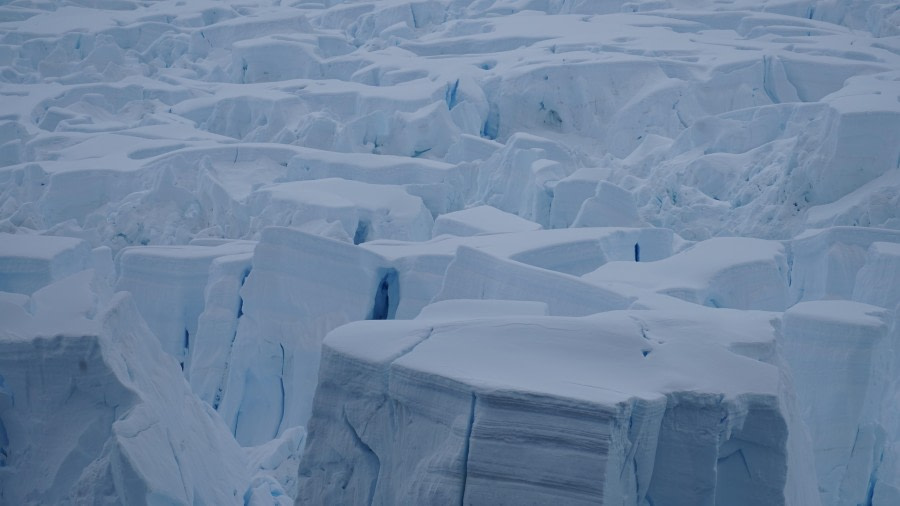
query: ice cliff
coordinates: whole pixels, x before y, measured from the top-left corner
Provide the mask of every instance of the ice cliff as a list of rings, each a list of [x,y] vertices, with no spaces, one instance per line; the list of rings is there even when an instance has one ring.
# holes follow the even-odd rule
[[[138,312],[138,307],[127,292],[113,295],[99,268],[89,268],[48,285],[28,296],[0,299],[3,327],[0,344],[0,499],[5,504],[223,504],[241,502],[252,490],[250,480],[253,474],[247,457],[215,412],[192,393],[174,358],[166,353]],[[46,237],[61,249],[71,245],[69,239]]]
[[[16,1],[0,5],[0,504],[551,504],[881,506],[900,504],[900,8],[890,0],[278,0]]]

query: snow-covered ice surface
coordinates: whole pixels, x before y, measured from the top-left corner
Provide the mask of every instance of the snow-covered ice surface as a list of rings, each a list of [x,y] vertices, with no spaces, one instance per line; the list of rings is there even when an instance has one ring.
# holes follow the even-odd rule
[[[17,0],[0,4],[0,504],[476,504],[793,505],[900,505],[900,3],[889,0],[161,0]]]

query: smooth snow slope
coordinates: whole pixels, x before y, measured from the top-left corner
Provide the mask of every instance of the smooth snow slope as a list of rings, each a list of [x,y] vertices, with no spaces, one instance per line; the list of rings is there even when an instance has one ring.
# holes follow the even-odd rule
[[[0,348],[0,502],[170,504],[505,503],[900,505],[900,3],[888,0],[190,0],[15,1],[0,5]]]

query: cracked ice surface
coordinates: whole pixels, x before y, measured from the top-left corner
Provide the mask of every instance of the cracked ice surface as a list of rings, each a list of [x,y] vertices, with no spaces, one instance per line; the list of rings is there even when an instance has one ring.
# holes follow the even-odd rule
[[[304,504],[507,503],[892,505],[900,503],[900,102],[900,5],[888,0],[585,0],[59,1],[16,0],[0,6],[0,504]]]

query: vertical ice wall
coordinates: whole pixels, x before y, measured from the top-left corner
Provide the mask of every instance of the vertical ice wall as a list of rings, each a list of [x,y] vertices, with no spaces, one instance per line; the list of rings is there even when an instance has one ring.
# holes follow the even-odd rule
[[[883,424],[881,400],[890,382],[891,357],[885,352],[893,347],[886,342],[889,326],[889,313],[883,309],[849,301],[818,301],[797,304],[784,314],[782,351],[792,375],[798,401],[797,407],[809,430],[823,504],[863,504],[872,500],[874,477],[882,458],[886,428]]]
[[[209,280],[210,265],[216,258],[233,254],[252,251],[255,245],[248,242],[236,242],[213,246],[164,246],[124,249],[117,258],[119,274],[116,289],[133,293],[137,305],[155,335],[159,338],[164,350],[178,360],[183,370],[190,372],[190,359],[192,346],[196,344],[198,329],[198,319],[205,307],[204,292]]]
[[[275,437],[291,426],[304,425],[309,416],[318,370],[321,341],[328,331],[347,322],[375,317],[381,285],[392,281],[381,257],[354,245],[308,234],[288,228],[271,227],[264,230],[253,257],[251,271],[240,290],[242,312],[232,346],[219,411],[239,442],[245,445],[261,444]],[[395,288],[387,285],[385,296]],[[387,307],[397,303],[387,300]]]
[[[95,504],[116,503],[145,504],[240,504],[249,484],[250,471],[242,452],[218,416],[207,405],[192,395],[175,361],[163,351],[126,293],[115,297],[106,308],[93,316],[90,271],[83,271],[88,276],[74,275],[33,295],[38,311],[32,316],[23,309],[2,302],[3,329],[0,333],[0,426],[3,434],[2,463],[0,467],[0,502],[7,504]],[[79,300],[64,302],[57,296],[63,288]],[[60,304],[66,304],[76,312],[60,311]]]

